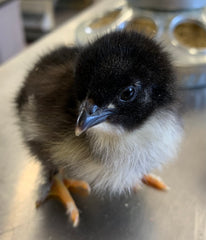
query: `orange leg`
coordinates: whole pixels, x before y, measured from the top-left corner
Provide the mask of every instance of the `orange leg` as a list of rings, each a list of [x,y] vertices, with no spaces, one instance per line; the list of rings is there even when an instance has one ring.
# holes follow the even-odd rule
[[[77,207],[69,191],[69,189],[74,192],[87,194],[88,195],[90,191],[90,187],[89,186],[86,182],[82,181],[73,180],[67,179],[62,179],[60,173],[58,176],[58,174],[53,177],[51,187],[48,193],[42,200],[38,201],[37,200],[36,206],[38,207],[43,203],[49,198],[54,197],[59,199],[65,207],[67,211],[66,212],[70,217],[70,219],[74,227],[78,226],[79,220],[79,212]]]
[[[145,175],[142,180],[143,183],[150,186],[155,188],[159,190],[163,190],[164,191],[169,190],[169,188],[159,177],[152,174],[147,174],[149,175]]]
[[[64,179],[63,181],[65,186],[73,193],[76,193],[82,196],[88,196],[90,194],[91,190],[89,184],[87,182],[78,180],[70,179]]]

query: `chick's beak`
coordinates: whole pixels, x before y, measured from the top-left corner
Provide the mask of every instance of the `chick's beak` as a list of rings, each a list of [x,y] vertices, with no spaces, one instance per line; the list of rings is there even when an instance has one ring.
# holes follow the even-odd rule
[[[89,100],[85,100],[81,105],[80,107],[80,111],[79,115],[77,119],[75,131],[75,135],[78,136],[84,132],[88,129],[98,124],[103,122],[110,116],[114,113],[112,110],[112,109],[105,108],[101,108],[94,104]]]

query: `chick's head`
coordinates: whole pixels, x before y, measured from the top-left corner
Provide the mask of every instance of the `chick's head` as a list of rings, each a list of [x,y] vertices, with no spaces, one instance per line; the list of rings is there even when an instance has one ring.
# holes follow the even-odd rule
[[[151,116],[153,112],[169,107],[175,102],[176,96],[176,88],[175,77],[169,56],[167,54],[160,45],[153,40],[141,34],[133,32],[115,32],[106,35],[86,47],[81,53],[77,62],[75,74],[75,79],[78,99],[80,103],[79,115],[77,123],[78,135],[89,128],[106,121],[110,124],[121,127],[125,130],[130,131],[138,127]]]

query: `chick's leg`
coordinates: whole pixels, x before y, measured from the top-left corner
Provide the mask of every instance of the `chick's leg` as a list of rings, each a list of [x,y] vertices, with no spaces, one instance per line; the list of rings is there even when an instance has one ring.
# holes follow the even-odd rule
[[[77,180],[71,179],[64,179],[64,184],[72,193],[76,193],[82,196],[88,196],[91,190],[90,191],[90,187],[88,183],[84,181]]]
[[[157,188],[155,189],[166,191],[164,190],[169,190],[169,188],[162,180],[162,179],[157,176],[156,176],[153,174],[147,174],[149,175],[145,175],[142,180],[143,183],[152,187]]]
[[[73,190],[73,192],[81,193],[81,192],[89,194],[90,190],[89,186],[86,182],[82,181],[73,180],[61,178],[63,177],[59,174],[58,174],[54,176],[53,175],[51,187],[47,195],[44,196],[41,200],[37,202],[36,206],[38,207],[43,203],[49,198],[54,197],[59,199],[65,207],[67,209],[67,213],[70,217],[70,219],[74,227],[78,226],[79,220],[79,212],[77,207],[70,193],[69,189]],[[75,188],[77,188],[77,191],[75,191]]]

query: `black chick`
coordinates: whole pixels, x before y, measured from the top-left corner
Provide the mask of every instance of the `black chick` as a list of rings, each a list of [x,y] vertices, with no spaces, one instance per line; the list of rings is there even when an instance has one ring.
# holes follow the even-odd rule
[[[77,181],[83,179],[95,190],[101,193],[107,190],[113,193],[121,193],[132,188],[154,169],[159,167],[166,161],[174,156],[181,138],[181,124],[177,113],[176,88],[175,76],[168,55],[155,41],[135,32],[113,32],[98,39],[93,43],[83,48],[73,47],[75,48],[62,47],[41,58],[28,75],[16,100],[20,119],[20,124],[26,144],[34,155],[41,161],[45,169],[51,177],[52,183],[49,195],[58,195],[67,208],[74,226],[78,224],[79,218],[78,211],[69,193],[65,187],[72,189],[79,187],[89,191],[89,187],[85,182]],[[67,180],[65,176],[70,178],[75,180]]]

